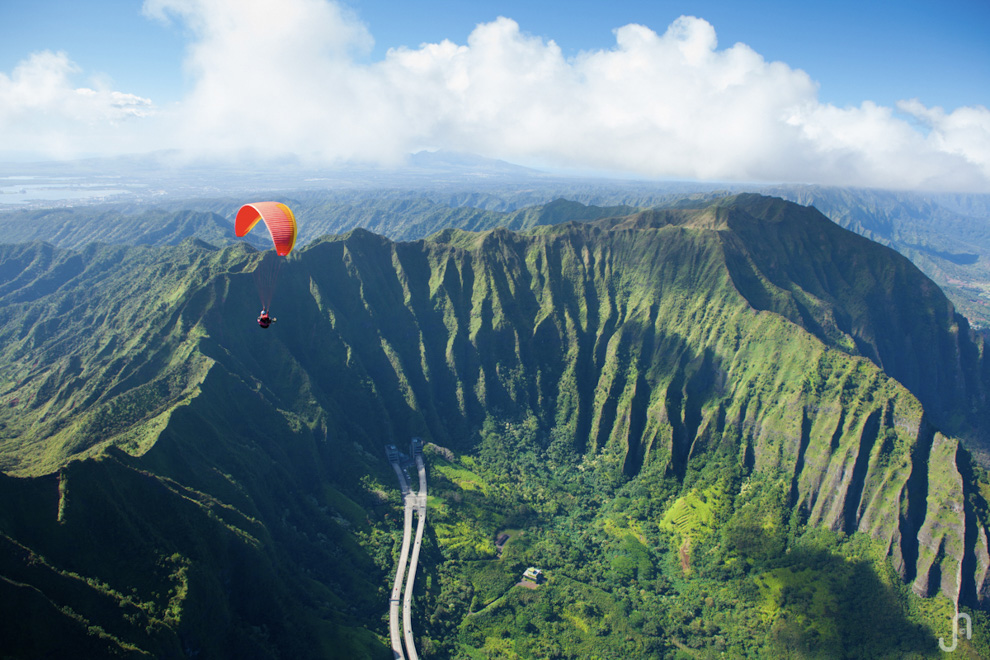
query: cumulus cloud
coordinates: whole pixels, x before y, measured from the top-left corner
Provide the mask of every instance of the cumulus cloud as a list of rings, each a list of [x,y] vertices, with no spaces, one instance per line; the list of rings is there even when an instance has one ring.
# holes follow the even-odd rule
[[[914,101],[899,108],[932,127],[927,137],[891,109],[865,102],[858,108],[839,108],[818,102],[818,86],[806,73],[779,62],[769,62],[743,43],[719,51],[714,28],[702,19],[681,16],[661,35],[640,24],[616,29],[616,47],[565,59],[556,44],[523,34],[516,23],[504,18],[477,27],[465,47],[446,43],[391,51],[381,68],[407,117],[415,119],[415,140],[444,147],[472,150],[508,159],[663,177],[760,181],[790,181],[901,188],[954,188],[990,190],[990,125],[986,108],[961,108],[948,115]]]
[[[567,61],[556,44],[522,34],[517,23],[505,18],[477,27],[465,47],[426,45],[417,50],[392,50],[381,68],[409,116],[416,117],[421,141],[482,151],[510,159],[540,160],[551,165],[623,170],[647,175],[738,179],[766,177],[790,165],[798,132],[784,122],[786,109],[814,97],[817,88],[807,75],[777,63],[769,63],[742,43],[718,52],[713,27],[703,20],[681,17],[662,36],[639,24],[616,29],[616,48],[586,53]]]
[[[661,32],[635,23],[615,29],[615,45],[566,58],[554,41],[530,35],[508,17],[477,25],[464,45],[448,41],[391,49],[382,61],[366,63],[373,37],[357,16],[330,0],[145,0],[145,14],[160,20],[181,22],[192,36],[185,65],[194,85],[178,106],[158,113],[160,145],[212,154],[294,153],[314,161],[398,163],[410,152],[429,147],[465,151],[536,166],[645,176],[738,181],[787,181],[882,187],[990,191],[990,111],[980,106],[946,111],[909,99],[892,108],[865,102],[858,107],[840,108],[818,101],[818,85],[806,72],[766,59],[743,43],[720,49],[714,27],[700,18],[682,16]],[[73,65],[61,54],[44,54],[48,59],[0,80],[2,99],[18,80],[31,83],[34,99],[60,98],[44,107],[65,106],[61,116],[84,122],[117,122],[153,108],[147,100],[95,89],[95,99],[67,84]],[[0,116],[0,128],[10,124],[9,112]],[[64,105],[70,90],[76,104]]]
[[[396,120],[377,75],[355,64],[355,55],[368,52],[373,42],[362,22],[338,5],[324,0],[291,0],[277,3],[266,0],[146,0],[145,13],[160,18],[178,17],[196,35],[185,65],[196,83],[176,115],[176,137],[185,147],[202,149],[209,153],[250,150],[276,150],[329,160],[361,158],[380,160],[401,150],[402,138],[389,135]],[[387,107],[393,116],[384,116]]]
[[[926,142],[930,148],[939,152],[958,155],[981,170],[985,178],[990,179],[990,111],[985,107],[962,107],[948,114],[941,107],[927,108],[916,99],[897,103],[899,109],[920,121],[930,129]]]
[[[119,128],[126,120],[149,117],[155,110],[149,99],[113,90],[101,85],[96,88],[78,87],[72,83],[72,77],[81,71],[64,52],[41,51],[33,54],[17,65],[10,76],[0,73],[0,131],[4,136],[4,149],[12,151],[39,151],[61,156],[73,156],[90,149],[107,149],[108,132],[121,135]],[[122,135],[121,146],[127,139]]]

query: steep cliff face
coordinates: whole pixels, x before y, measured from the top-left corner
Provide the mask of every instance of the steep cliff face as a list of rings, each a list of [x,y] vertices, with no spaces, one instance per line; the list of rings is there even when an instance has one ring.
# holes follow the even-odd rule
[[[598,453],[616,469],[635,476],[646,462],[657,462],[679,476],[718,445],[736,446],[741,460],[758,470],[780,469],[792,476],[792,500],[812,522],[845,532],[866,531],[886,542],[904,578],[927,580],[935,566],[946,594],[985,593],[986,551],[978,540],[981,523],[971,515],[967,532],[962,477],[954,461],[937,452],[959,444],[935,433],[917,398],[867,357],[881,363],[891,346],[864,356],[868,337],[883,336],[868,324],[880,312],[861,300],[854,315],[839,303],[856,298],[851,284],[834,294],[819,285],[816,298],[792,285],[785,291],[752,265],[747,272],[738,264],[747,244],[733,230],[740,208],[641,215],[626,220],[550,229],[526,237],[501,231],[480,235],[450,233],[423,244],[393,244],[363,232],[313,247],[312,254],[330,266],[309,277],[316,315],[328,318],[353,371],[367,373],[397,435],[424,433],[454,447],[491,411],[538,416],[546,426],[566,429],[580,451]],[[945,299],[924,289],[909,296],[893,282],[888,290],[916,306],[918,296],[947,315],[919,319],[897,330],[909,344],[921,336],[961,352],[973,347],[960,340]],[[911,368],[928,379],[955,380],[953,370],[925,357]],[[846,250],[854,261],[888,256],[857,242]],[[922,278],[904,259],[894,256],[894,266],[907,272],[901,279]],[[823,321],[840,313],[848,317],[825,331]],[[792,313],[818,334],[790,321],[783,312]],[[876,288],[868,267],[864,290]],[[791,248],[797,261],[807,263],[808,255]],[[758,294],[748,277],[757,279],[764,290]],[[945,519],[945,509],[957,511],[956,518]],[[970,566],[964,579],[958,567]]]
[[[958,432],[978,443],[988,430],[971,408],[983,397],[986,368],[982,353],[936,288],[899,256],[835,227],[813,212],[766,197],[741,197],[704,209],[644,213],[624,218],[537,228],[521,235],[502,229],[479,234],[449,230],[423,241],[397,244],[363,230],[321,240],[289,259],[280,277],[274,329],[257,330],[254,275],[260,256],[242,245],[220,250],[193,241],[174,248],[94,248],[71,253],[40,245],[2,248],[0,302],[10,322],[0,328],[5,377],[0,394],[0,452],[5,500],[23,503],[0,511],[4,588],[71,628],[59,609],[71,606],[83,621],[113,621],[112,644],[141,653],[217,644],[194,616],[203,602],[228,613],[226,634],[266,649],[286,645],[298,633],[288,620],[323,621],[306,630],[313,648],[344,636],[358,654],[379,648],[360,631],[375,625],[362,511],[379,497],[361,477],[383,471],[382,445],[419,435],[446,446],[469,451],[484,420],[533,418],[610,472],[636,478],[645,468],[681,477],[716,451],[733,455],[746,470],[777,471],[790,479],[790,502],[810,524],[882,538],[900,574],[922,595],[938,592],[973,603],[989,591],[985,509]],[[155,576],[129,596],[126,589],[141,573]],[[107,615],[113,605],[136,608],[131,618]],[[141,641],[146,625],[161,631],[153,646]],[[82,551],[66,551],[71,537]]]
[[[954,310],[942,291],[906,258],[864,238],[849,234],[812,208],[799,207],[756,195],[745,195],[735,199],[725,213],[732,236],[729,261],[737,287],[755,308],[772,310],[808,330],[831,347],[870,359],[919,398],[936,426],[969,442],[971,449],[984,454],[990,445],[987,390],[990,379],[983,341]]]

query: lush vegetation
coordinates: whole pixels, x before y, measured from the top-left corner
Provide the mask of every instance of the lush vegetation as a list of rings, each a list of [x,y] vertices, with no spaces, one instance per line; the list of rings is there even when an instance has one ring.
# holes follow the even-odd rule
[[[980,338],[968,332],[940,291],[903,259],[781,200],[743,195],[709,207],[648,212],[581,223],[542,225],[525,232],[446,230],[427,240],[398,244],[364,230],[318,241],[289,258],[281,275],[275,329],[259,331],[253,273],[263,256],[242,245],[218,249],[194,238],[169,248],[93,246],[77,251],[36,244],[0,247],[0,363],[0,498],[0,590],[12,630],[4,651],[16,657],[65,653],[76,647],[122,656],[387,657],[386,601],[401,536],[401,506],[382,446],[418,435],[441,447],[429,456],[431,507],[414,623],[425,656],[504,657],[767,656],[877,657],[935,653],[956,599],[969,608],[985,603],[990,484],[955,434],[977,450],[988,435],[983,400],[990,377]],[[531,564],[549,578],[536,589],[515,585]],[[984,631],[966,649],[983,650]]]
[[[428,449],[431,488],[436,497],[429,513],[435,529],[462,520],[470,533],[491,541],[508,531],[511,537],[498,558],[466,543],[464,538],[435,534],[429,578],[417,601],[417,628],[424,631],[419,647],[429,656],[467,658],[795,657],[818,658],[872,658],[939,657],[938,638],[951,639],[952,602],[941,596],[926,601],[913,595],[892,568],[883,546],[862,533],[850,536],[806,525],[788,503],[788,483],[782,474],[747,471],[726,447],[680,481],[667,474],[645,471],[633,479],[612,478],[591,460],[577,456],[563,437],[542,437],[533,419],[515,423],[486,423],[476,454],[451,461]],[[975,638],[960,641],[959,657],[988,657],[990,634],[985,613],[977,612]],[[534,590],[518,584],[527,566],[541,567],[548,579]],[[465,473],[478,475],[466,482],[448,475]],[[485,480],[484,490],[469,485]]]

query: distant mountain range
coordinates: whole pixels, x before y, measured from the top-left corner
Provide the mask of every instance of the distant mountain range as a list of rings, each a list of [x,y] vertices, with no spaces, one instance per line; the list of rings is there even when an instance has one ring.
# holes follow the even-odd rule
[[[594,586],[602,603],[639,598],[655,584],[651,552],[675,598],[694,598],[688,575],[752,588],[789,574],[779,564],[805,531],[821,529],[871,542],[915,594],[979,609],[990,592],[988,477],[973,456],[990,456],[990,366],[984,342],[934,283],[902,255],[843,229],[817,211],[775,198],[748,194],[678,201],[675,208],[638,210],[639,204],[596,207],[563,200],[512,211],[487,211],[387,196],[365,205],[301,197],[295,201],[310,233],[280,274],[273,329],[256,328],[255,272],[266,255],[227,235],[228,204],[194,212],[145,211],[129,222],[104,210],[25,212],[2,219],[26,243],[0,245],[0,501],[0,613],[9,626],[4,651],[18,657],[69,652],[140,657],[384,657],[383,595],[395,539],[385,513],[394,485],[382,447],[418,436],[472,460],[459,469],[436,462],[433,475],[515,474],[524,450],[569,471],[640,494],[642,509],[617,533],[611,504],[572,518],[560,503],[582,510],[573,496],[543,504],[521,476],[499,489],[535,539],[556,524],[578,539],[602,532],[622,540],[609,573],[576,573],[548,540],[538,554],[560,601],[545,613],[550,627],[593,606],[576,603]],[[443,614],[417,620],[439,649],[466,643],[467,611],[440,607],[473,571],[445,541],[454,530],[481,524],[467,487],[437,504],[431,582],[441,586],[418,597]],[[674,637],[714,640],[716,633],[657,616],[652,624],[581,632],[612,645],[672,645]],[[782,598],[772,606],[824,647],[858,655],[836,630],[809,625],[797,604]],[[770,653],[794,641],[754,615],[751,627],[766,627],[764,642],[720,641],[729,651]],[[934,654],[932,634],[901,626],[874,643],[889,656],[905,635]],[[507,442],[520,423],[534,435],[501,464],[489,443]],[[340,234],[349,224],[415,240],[398,243],[359,227]],[[518,608],[540,608],[537,594],[518,600]],[[773,500],[782,518],[755,503]]]

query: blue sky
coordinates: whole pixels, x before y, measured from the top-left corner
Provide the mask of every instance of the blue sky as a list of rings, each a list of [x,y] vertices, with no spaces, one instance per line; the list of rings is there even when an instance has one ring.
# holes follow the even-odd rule
[[[507,0],[389,2],[385,0],[146,0],[4,0],[0,5],[0,138],[0,160],[79,156],[167,148],[241,154],[272,147],[328,162],[359,160],[391,164],[420,147],[464,150],[540,167],[646,177],[735,180],[789,180],[889,187],[990,189],[990,2],[979,0],[873,2],[597,1],[542,2]]]

